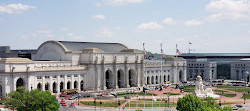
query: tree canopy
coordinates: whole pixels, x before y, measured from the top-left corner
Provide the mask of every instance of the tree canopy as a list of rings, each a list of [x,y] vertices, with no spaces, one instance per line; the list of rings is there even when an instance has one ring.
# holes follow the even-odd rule
[[[184,98],[179,98],[178,102],[177,100],[177,105],[176,109],[180,111],[232,111],[232,108],[228,106],[224,106],[222,109],[215,101],[216,100],[210,97],[208,97],[203,100],[196,96],[191,94],[189,94],[183,97]]]
[[[56,101],[56,97],[51,95],[52,94],[48,91],[40,91],[36,89],[34,90],[28,91],[23,87],[18,87],[16,91],[11,91],[7,96],[5,100],[3,101],[5,105],[5,107],[10,107],[11,109],[15,109],[19,111],[58,111],[60,104]]]

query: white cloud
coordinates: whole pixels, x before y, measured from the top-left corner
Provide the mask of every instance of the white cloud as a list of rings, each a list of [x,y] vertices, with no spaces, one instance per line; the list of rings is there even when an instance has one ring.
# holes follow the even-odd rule
[[[109,5],[125,5],[131,3],[140,3],[144,1],[142,0],[105,0],[106,4]]]
[[[12,4],[4,5],[0,5],[0,13],[1,13],[16,14],[21,13],[28,10],[35,8],[37,7],[32,6],[19,3],[20,4]]]
[[[65,32],[70,30],[68,29],[70,28],[65,27],[61,27],[60,30],[61,31]]]
[[[103,15],[93,15],[95,16],[91,16],[95,19],[104,20],[105,18],[105,16]]]
[[[164,19],[163,23],[169,25],[175,25],[176,24],[176,20],[175,22],[171,17],[168,17]]]
[[[238,19],[247,18],[249,17],[250,9],[249,11],[250,5],[250,1],[248,0],[211,0],[209,4],[206,5],[206,10],[212,13],[206,18],[206,20],[214,22],[212,21],[226,20],[224,19],[234,20]]]
[[[120,27],[114,27],[114,29],[119,30],[122,28]]]
[[[96,36],[99,37],[104,38],[108,37],[108,38],[113,36],[114,34],[111,29],[104,27],[102,28],[98,31],[96,32]]]
[[[73,33],[69,33],[66,35],[70,36],[73,36]]]
[[[101,2],[100,4],[99,2],[95,4],[95,6],[100,7],[101,6]]]
[[[38,30],[37,33],[40,34],[49,34],[52,33],[48,30]]]
[[[152,29],[162,29],[162,25],[161,25],[156,22],[147,22],[149,23],[144,23],[140,24],[137,28],[138,31]]]
[[[184,21],[184,24],[188,26],[193,26],[202,25],[204,23],[202,21],[196,20],[186,20],[188,21]]]

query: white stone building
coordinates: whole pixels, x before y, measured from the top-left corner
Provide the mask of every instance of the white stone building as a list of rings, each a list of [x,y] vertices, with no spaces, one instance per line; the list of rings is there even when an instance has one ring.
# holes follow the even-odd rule
[[[244,80],[244,82],[247,78],[249,74],[250,70],[250,59],[248,58],[244,58],[246,59],[242,59],[231,63],[231,72],[230,79],[235,80]]]
[[[47,41],[40,45],[36,52],[37,53],[32,54],[32,60],[21,58],[4,58],[0,61],[1,65],[0,70],[1,75],[0,82],[2,95],[8,93],[12,90],[15,90],[19,86],[23,86],[27,89],[36,88],[40,90],[48,90],[53,93],[59,93],[63,89],[69,89],[76,88],[80,91],[85,90],[92,90],[96,91],[109,89],[113,89],[135,87],[140,87],[144,85],[143,76],[144,67],[143,65],[144,59],[144,55],[142,51],[135,49],[130,49],[123,44],[115,43],[74,42],[65,41]]]
[[[176,63],[170,60],[163,63],[163,74],[159,73],[161,68],[159,62],[155,64],[152,64],[153,61],[146,61],[146,66],[144,63],[144,55],[143,51],[135,49],[130,49],[125,45],[117,43],[107,43],[85,42],[55,41],[46,41],[36,50],[29,51],[29,53],[22,52],[27,57],[31,57],[31,60],[26,58],[2,58],[0,61],[0,95],[5,95],[20,86],[24,86],[27,90],[38,89],[43,91],[47,90],[54,94],[58,93],[65,89],[71,89],[76,88],[80,91],[88,90],[97,91],[101,91],[109,89],[124,89],[134,87],[141,87],[146,84],[150,85],[163,83],[165,81],[169,81],[176,83],[186,81],[186,64],[185,60],[178,60],[176,68]]]
[[[145,79],[145,84],[150,86],[154,85],[158,85],[163,84],[168,81],[172,83],[178,83],[185,82],[187,81],[186,70],[186,60],[182,58],[168,58],[165,60],[145,60],[145,71],[144,75]],[[176,65],[177,63],[177,67]],[[161,72],[162,70],[162,74]]]

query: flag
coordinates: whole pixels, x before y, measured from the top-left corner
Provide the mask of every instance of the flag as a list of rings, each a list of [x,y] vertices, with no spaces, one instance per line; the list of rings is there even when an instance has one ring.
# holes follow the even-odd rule
[[[161,50],[162,57],[165,55],[162,49]]]
[[[162,57],[165,55],[162,48],[162,43],[161,45],[161,51]]]
[[[145,50],[145,46],[144,48],[145,43],[143,43],[143,46],[144,54],[147,55],[147,52]]]
[[[192,44],[190,41],[189,44]]]
[[[181,53],[177,48],[177,51],[176,51],[180,56],[181,54]]]

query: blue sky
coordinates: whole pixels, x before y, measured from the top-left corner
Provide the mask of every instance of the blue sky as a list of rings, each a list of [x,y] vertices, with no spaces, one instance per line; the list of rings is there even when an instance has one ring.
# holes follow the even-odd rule
[[[132,48],[142,49],[142,43],[145,43],[146,50],[154,52],[160,53],[160,43],[163,43],[163,49],[166,54],[175,54],[175,44],[178,44],[178,49],[182,52],[188,52],[188,42],[192,43],[191,47],[192,52],[201,53],[250,53],[248,49],[250,45],[250,0],[52,0],[0,0],[0,34],[1,38],[0,45],[4,45],[11,46],[12,49],[34,49],[38,48],[40,44],[48,40],[64,40],[73,41],[96,42],[117,42],[122,43]]]

